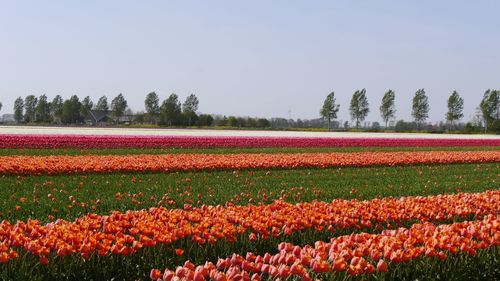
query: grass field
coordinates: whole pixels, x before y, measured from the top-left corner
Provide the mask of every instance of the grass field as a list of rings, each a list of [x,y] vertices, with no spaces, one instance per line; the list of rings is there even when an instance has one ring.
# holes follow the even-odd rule
[[[159,148],[99,148],[77,149],[68,148],[46,149],[33,149],[29,148],[9,149],[0,149],[0,156],[17,155],[108,155],[148,154],[180,154],[188,153],[211,154],[255,153],[293,153],[316,152],[350,152],[373,151],[386,151],[390,152],[395,151],[468,151],[491,150],[500,150],[500,147],[492,147],[476,146],[474,147],[349,147],[345,148],[339,147],[327,148],[295,148],[291,147],[285,148],[167,148],[163,149]]]
[[[184,204],[202,205],[200,204],[216,205],[231,202],[235,204],[245,204],[255,202],[269,203],[279,198],[293,203],[313,200],[328,201],[336,198],[365,200],[380,197],[423,196],[446,193],[463,192],[477,192],[498,188],[500,180],[498,163],[482,164],[424,165],[415,166],[352,168],[264,170],[158,173],[137,173],[98,175],[94,174],[78,175],[34,176],[1,176],[0,205],[2,212],[2,218],[11,220],[33,218],[47,221],[49,216],[56,218],[73,219],[90,212],[105,214],[115,210],[123,211],[140,209],[155,206],[165,206],[171,208],[182,208]],[[166,196],[170,199],[162,200]]]

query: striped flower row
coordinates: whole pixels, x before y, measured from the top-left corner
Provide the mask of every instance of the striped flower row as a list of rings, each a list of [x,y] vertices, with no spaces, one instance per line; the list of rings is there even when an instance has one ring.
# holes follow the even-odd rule
[[[139,172],[147,172],[154,171],[158,172],[177,171],[266,168],[331,167],[353,166],[358,167],[380,165],[445,164],[456,163],[473,163],[500,162],[500,150],[498,151],[430,151],[408,152],[368,152],[346,153],[306,153],[248,154],[177,154],[155,155],[94,155],[66,156],[62,155],[52,156],[0,156],[0,174],[58,174],[81,173],[104,173],[130,171]]]
[[[155,208],[138,211],[117,212],[104,216],[90,214],[72,221],[59,220],[43,225],[34,220],[12,224],[7,221],[0,222],[0,262],[7,262],[18,257],[19,251],[29,252],[39,257],[42,263],[47,263],[49,255],[65,256],[71,254],[79,254],[88,259],[94,252],[102,256],[111,255],[129,255],[144,247],[153,247],[159,244],[170,244],[178,240],[188,238],[197,244],[214,243],[221,240],[234,241],[246,236],[250,241],[283,236],[308,229],[333,231],[348,228],[369,228],[382,229],[389,223],[399,223],[413,221],[440,221],[454,219],[463,219],[477,215],[500,214],[500,191],[489,191],[481,193],[444,195],[424,197],[386,198],[367,201],[347,200],[335,200],[331,202],[318,202],[291,204],[279,201],[266,205],[230,206],[205,206],[198,208],[175,209]]]
[[[154,280],[194,280],[198,281],[207,280],[223,281],[228,280],[265,280],[284,279],[294,276],[306,281],[312,280],[311,273],[318,274],[341,272],[347,271],[350,275],[371,274],[377,272],[387,272],[392,263],[408,262],[421,257],[444,259],[450,254],[461,252],[473,255],[479,250],[500,245],[500,216],[490,215],[479,221],[469,221],[437,226],[431,223],[415,224],[410,229],[385,230],[378,234],[361,233],[332,238],[329,243],[318,241],[312,246],[306,246],[302,247],[283,242],[278,245],[278,253],[259,255],[248,253],[244,256],[234,254],[228,258],[219,260],[216,265],[210,262],[197,266],[188,261],[174,270],[167,269],[163,271],[156,269],[151,270],[150,277]]]
[[[179,136],[108,136],[86,135],[18,135],[0,134],[0,148],[128,148],[132,147],[141,148],[200,148],[223,147],[404,147],[409,146],[432,147],[439,146],[443,147],[454,146],[500,146],[500,139],[434,139],[416,138],[412,139],[374,138],[346,138],[312,137],[201,137]]]

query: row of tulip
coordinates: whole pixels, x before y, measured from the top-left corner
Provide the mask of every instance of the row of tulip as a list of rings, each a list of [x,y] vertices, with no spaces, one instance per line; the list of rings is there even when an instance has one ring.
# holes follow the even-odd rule
[[[332,238],[330,242],[317,241],[313,246],[306,245],[302,247],[283,242],[278,245],[278,253],[273,255],[268,253],[261,255],[256,255],[250,252],[244,256],[233,254],[230,258],[219,259],[216,265],[210,262],[197,266],[188,261],[182,266],[177,267],[175,271],[167,269],[163,271],[156,269],[151,270],[150,278],[154,280],[194,280],[198,281],[207,280],[223,281],[228,280],[253,280],[287,278],[293,276],[300,277],[304,280],[312,280],[311,274],[321,274],[347,271],[349,275],[370,274],[377,272],[387,272],[392,263],[408,262],[421,257],[444,259],[450,254],[464,252],[470,255],[474,255],[480,250],[500,245],[500,216],[490,215],[478,221],[469,221],[437,226],[431,223],[415,224],[410,229],[385,230],[378,234],[359,233]]]
[[[137,172],[152,172],[207,170],[268,168],[332,167],[353,166],[358,167],[380,165],[388,165],[439,164],[500,162],[500,150],[490,151],[431,151],[397,152],[368,152],[346,153],[314,153],[240,154],[176,154],[154,155],[95,155],[65,156],[61,155],[53,156],[0,156],[0,174],[59,174],[84,173]]]
[[[434,139],[416,138],[412,139],[374,138],[337,138],[315,137],[201,137],[179,136],[108,136],[86,135],[16,135],[0,134],[0,148],[127,148],[131,147],[144,148],[168,148],[172,147],[189,148],[232,147],[404,147],[408,146],[431,147],[439,146],[443,147],[454,146],[500,146],[500,139]]]
[[[191,238],[197,244],[214,243],[220,240],[235,241],[239,238],[246,237],[251,241],[286,235],[309,229],[319,231],[324,230],[333,231],[349,228],[357,228],[382,229],[391,222],[397,224],[413,221],[441,221],[500,213],[500,190],[480,193],[464,193],[423,197],[384,198],[367,201],[349,200],[335,200],[331,202],[317,202],[294,204],[277,201],[268,205],[226,206],[204,206],[198,209],[187,206],[183,209],[150,208],[149,210],[129,211],[122,213],[116,211],[106,216],[90,214],[72,221],[59,220],[43,225],[38,220],[18,221],[15,225],[3,220],[0,224],[0,262],[7,262],[18,257],[18,250],[26,251],[38,256],[42,264],[48,263],[48,255],[65,256],[71,254],[79,254],[88,259],[94,252],[103,257],[110,254],[129,255],[144,247],[151,247],[161,244],[170,244],[181,239]]]

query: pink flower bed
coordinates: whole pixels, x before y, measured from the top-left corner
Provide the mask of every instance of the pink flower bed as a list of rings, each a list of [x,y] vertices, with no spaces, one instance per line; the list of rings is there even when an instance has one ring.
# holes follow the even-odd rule
[[[145,148],[169,148],[173,147],[184,148],[241,147],[398,147],[411,146],[422,147],[479,146],[500,146],[500,139],[422,139],[366,138],[343,138],[273,137],[201,137],[179,136],[108,136],[86,135],[22,135],[2,134],[0,138],[0,148],[126,148],[130,147]]]

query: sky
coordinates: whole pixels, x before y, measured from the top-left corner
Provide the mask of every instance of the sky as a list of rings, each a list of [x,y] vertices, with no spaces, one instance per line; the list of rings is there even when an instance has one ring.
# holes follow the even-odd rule
[[[500,24],[498,20],[500,1],[425,0],[421,1],[276,1],[100,1],[96,0],[76,1],[0,1],[0,101],[4,105],[0,114],[13,112],[13,101],[19,96],[46,94],[51,100],[57,93],[67,98],[75,93],[82,98],[88,95],[95,101],[104,94],[110,99],[122,92],[133,111],[144,110],[144,96],[155,90],[162,100],[176,92],[182,101],[191,93],[199,96],[199,112],[242,116],[309,118],[318,118],[320,108],[326,96],[333,91],[340,106],[339,119],[349,120],[349,103],[354,90],[366,88],[371,110],[366,121],[381,121],[379,110],[382,95],[390,88],[396,92],[397,119],[411,120],[411,100],[416,90],[424,88],[429,98],[430,108],[428,121],[435,122],[444,119],[447,97],[456,89],[465,100],[464,121],[471,120],[486,88],[500,88]]]

